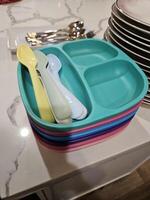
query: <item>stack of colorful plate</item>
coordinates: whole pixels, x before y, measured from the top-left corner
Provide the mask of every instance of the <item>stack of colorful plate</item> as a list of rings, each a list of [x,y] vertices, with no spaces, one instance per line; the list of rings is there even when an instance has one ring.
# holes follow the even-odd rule
[[[35,99],[34,92],[28,70],[24,66],[19,63],[18,68],[18,80],[20,91],[24,105],[26,109],[31,126],[36,137],[40,142],[50,148],[62,151],[71,151],[100,142],[107,138],[109,138],[119,132],[128,125],[138,109],[142,100],[148,89],[148,83],[145,75],[135,62],[119,49],[110,43],[97,39],[84,39],[82,40],[68,42],[41,49],[46,55],[52,53],[58,56],[62,63],[62,68],[60,74],[61,80],[70,91],[85,105],[88,110],[88,115],[85,119],[78,121],[74,121],[70,124],[63,125],[65,124],[50,123],[42,120],[39,116],[37,105]]]
[[[111,17],[110,17],[108,22],[109,26],[104,35],[105,39],[111,42],[120,48],[132,58],[137,63],[147,76],[147,77],[149,81],[149,89],[145,97],[144,96],[144,101],[145,103],[150,105],[150,16],[149,11],[150,5],[150,1],[146,0],[140,1],[142,0],[118,0],[112,5]]]

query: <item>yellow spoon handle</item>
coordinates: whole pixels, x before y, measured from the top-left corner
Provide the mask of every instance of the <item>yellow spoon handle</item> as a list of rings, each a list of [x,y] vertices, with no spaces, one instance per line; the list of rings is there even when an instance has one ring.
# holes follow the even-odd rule
[[[49,102],[48,97],[45,91],[40,79],[39,78],[36,70],[35,67],[30,67],[28,68],[29,70],[32,82],[35,95],[36,100],[40,115],[42,119],[50,122],[54,122],[55,121],[54,116],[53,116],[51,107]]]

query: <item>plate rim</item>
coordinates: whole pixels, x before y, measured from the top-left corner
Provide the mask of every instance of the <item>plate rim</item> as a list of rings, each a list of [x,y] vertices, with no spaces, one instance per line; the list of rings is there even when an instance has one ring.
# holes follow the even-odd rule
[[[131,27],[132,28],[136,29],[137,30],[149,35],[149,31],[147,30],[145,30],[134,25],[126,21],[119,16],[118,15],[117,13],[117,17],[115,12],[115,14],[114,14],[115,10],[114,12],[115,6],[115,2],[112,6],[111,10],[111,14],[112,12],[116,17],[124,23]]]
[[[133,38],[132,37],[125,34],[115,26],[114,22],[111,21],[111,18],[109,18],[108,21],[109,26],[111,25],[109,24],[110,22],[113,27],[114,28],[121,34],[130,39],[142,45],[150,48],[150,45],[144,44],[144,43]],[[147,49],[146,51],[148,51]],[[145,50],[145,49],[144,48],[144,50]]]
[[[139,35],[136,34],[132,32],[127,29],[126,29],[122,26],[115,20],[113,16],[111,16],[111,18],[113,22],[114,23],[118,24],[116,25],[122,28],[124,30],[130,34],[139,38],[145,40],[145,42],[149,42],[150,44],[150,40],[148,38],[144,38]]]
[[[111,39],[107,39],[111,37],[112,39],[112,41],[113,39],[115,43],[119,45],[117,46],[119,46],[127,51],[129,51],[131,53],[135,54],[137,57],[138,55],[130,50],[129,50],[125,47],[122,46],[122,43],[121,45],[115,40],[111,34],[107,34],[109,33],[107,32],[111,33],[109,31],[109,27],[108,27],[105,32],[104,36],[106,39],[106,40],[111,42]],[[149,77],[146,73],[146,75],[148,79],[149,84],[150,82],[150,72],[148,71],[144,71],[146,70],[141,68],[143,67],[139,67],[143,70],[142,71],[149,73]],[[144,64],[137,61],[133,59],[137,64],[138,65],[144,65]]]
[[[132,20],[134,20],[136,22],[146,26],[150,28],[150,24],[139,19],[137,19],[137,18],[130,15],[128,15],[130,14],[125,11],[120,7],[119,8],[118,2],[123,0],[117,0],[116,1],[116,3],[115,3],[118,10],[124,15]],[[126,2],[125,1],[125,0],[122,1]]]
[[[140,57],[142,60],[143,58],[146,59],[146,58],[140,55],[139,55],[131,50],[123,46],[122,47],[122,43],[121,45],[117,42],[116,41],[113,37],[113,40],[124,49],[127,51],[128,51],[133,54]],[[109,30],[105,30],[108,32],[109,31],[110,33],[109,28],[106,28]],[[149,59],[148,61],[150,61]],[[106,32],[106,34],[107,34],[107,33]],[[111,37],[112,37],[112,36],[111,35]],[[143,64],[143,63],[142,62],[142,64]]]
[[[124,42],[130,45],[138,50],[143,51],[143,53],[147,53],[150,54],[150,51],[146,50],[143,50],[142,48],[135,45],[126,40],[119,35],[115,32],[115,34],[113,33],[115,36],[116,34],[118,38]],[[146,57],[142,56],[143,57],[147,60],[150,61],[150,59]],[[111,28],[110,26],[110,30],[113,32],[111,29]],[[138,54],[138,56],[139,56],[139,55]],[[140,54],[140,56],[141,56],[141,55]]]

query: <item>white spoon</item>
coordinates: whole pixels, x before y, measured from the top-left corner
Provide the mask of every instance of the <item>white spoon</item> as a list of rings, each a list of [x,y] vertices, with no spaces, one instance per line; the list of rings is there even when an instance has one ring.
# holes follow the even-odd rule
[[[47,73],[47,69],[46,68],[48,65],[48,61],[47,56],[40,51],[36,50],[37,51],[34,51],[37,61],[37,69],[40,73],[42,81],[43,82],[46,89],[47,94],[49,98],[51,106],[52,106],[52,111],[57,122],[60,123],[64,124],[71,123],[71,109],[69,104],[62,92],[57,85],[51,73]]]
[[[68,101],[70,105],[72,112],[72,119],[76,119],[79,120],[84,119],[87,115],[87,110],[86,108],[73,94],[61,83],[59,75],[59,72],[62,66],[60,61],[56,55],[52,54],[49,54],[47,55],[49,63],[48,70],[52,73],[54,78],[56,81],[58,86],[61,90],[64,95]]]

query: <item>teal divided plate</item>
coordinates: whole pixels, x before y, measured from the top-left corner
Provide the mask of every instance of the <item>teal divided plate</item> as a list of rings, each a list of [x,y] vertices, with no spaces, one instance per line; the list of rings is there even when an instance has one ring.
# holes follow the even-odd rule
[[[45,47],[40,49],[45,55],[52,53],[58,56],[62,64],[62,68],[60,72],[60,77],[63,84],[85,105],[88,110],[88,115],[85,119],[78,121],[74,121],[70,124],[65,125],[61,124],[49,123],[41,119],[40,119],[31,80],[27,68],[19,63],[18,66],[18,79],[19,87],[24,105],[29,116],[41,126],[47,129],[61,131],[65,131],[83,127],[114,116],[130,108],[142,100],[148,89],[148,82],[146,76],[133,60],[130,58],[118,48],[111,44],[102,40],[96,39],[82,39],[84,40],[79,40],[62,43],[54,46]]]

